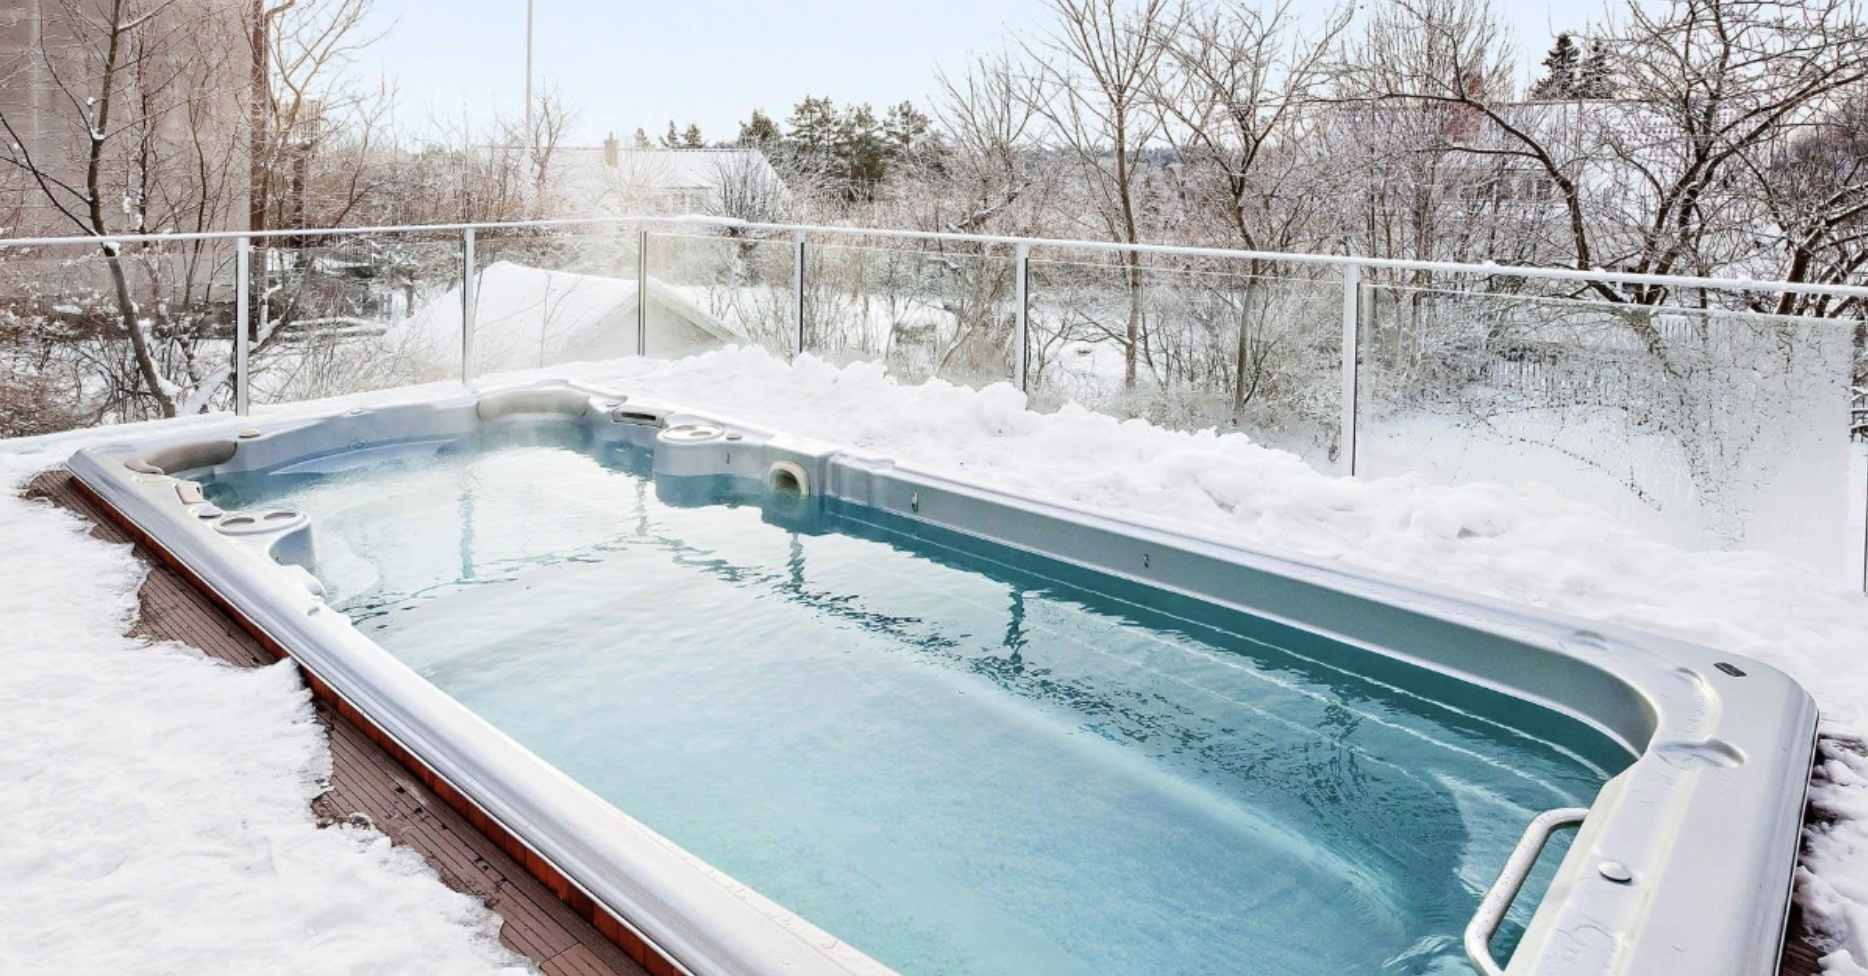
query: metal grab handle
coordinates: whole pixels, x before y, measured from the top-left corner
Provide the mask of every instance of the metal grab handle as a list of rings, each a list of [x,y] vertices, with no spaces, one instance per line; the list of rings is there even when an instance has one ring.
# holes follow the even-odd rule
[[[1581,823],[1588,814],[1587,808],[1560,808],[1547,811],[1533,818],[1496,879],[1482,899],[1464,934],[1464,946],[1468,957],[1477,971],[1484,976],[1505,976],[1505,971],[1492,956],[1490,946],[1491,939],[1520,891],[1552,834],[1561,827]]]

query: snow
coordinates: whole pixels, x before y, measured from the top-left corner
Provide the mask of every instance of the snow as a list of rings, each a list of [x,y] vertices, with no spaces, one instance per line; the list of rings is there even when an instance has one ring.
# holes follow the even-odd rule
[[[1822,815],[1806,829],[1807,864],[1799,870],[1798,895],[1810,927],[1829,951],[1823,958],[1824,971],[1835,976],[1868,976],[1868,748],[1825,742],[1811,790],[1812,804]]]
[[[318,827],[309,806],[331,762],[307,692],[290,665],[238,670],[190,648],[127,637],[143,572],[126,548],[91,539],[82,521],[17,494],[30,473],[61,460],[65,453],[44,449],[0,456],[0,620],[7,622],[0,662],[0,816],[7,826],[0,867],[0,972],[247,973],[518,973],[527,965],[498,945],[498,920],[475,900],[445,887],[415,853],[365,826]]]
[[[535,268],[508,261],[495,261],[477,273],[473,346],[476,372],[485,374],[557,362],[583,350],[633,347],[637,326],[637,283],[631,279]],[[458,285],[420,307],[388,331],[382,345],[435,364],[458,364],[463,324],[463,300]],[[691,305],[672,289],[650,278],[651,309],[658,301],[676,310],[680,317],[720,340],[737,339],[738,333]]]
[[[637,290],[635,281],[531,268],[500,260],[482,269],[476,279],[475,336],[476,363],[491,369],[510,369],[533,363],[609,322],[618,331],[626,324],[633,326]],[[463,324],[463,301],[458,285],[414,311],[407,319],[393,327],[385,338],[390,344],[420,350],[431,350],[436,361],[458,360]]]
[[[230,957],[250,970],[300,971],[336,952],[378,953],[382,971],[482,971],[514,964],[489,942],[489,920],[367,830],[314,830],[305,804],[326,761],[301,688],[284,668],[237,673],[177,647],[149,647],[120,635],[135,609],[136,567],[123,551],[86,539],[73,519],[12,497],[27,471],[58,461],[76,442],[66,438],[35,445],[0,469],[0,611],[15,639],[0,651],[0,778],[26,786],[0,795],[0,815],[32,841],[0,853],[0,889],[37,895],[0,908],[0,972],[10,957],[71,960],[96,968],[129,960],[193,972]],[[1605,509],[1536,483],[1437,484],[1421,474],[1352,480],[1319,473],[1297,457],[1234,434],[1177,432],[1068,407],[1040,415],[1006,383],[973,391],[939,381],[901,386],[873,362],[838,367],[806,355],[790,365],[759,350],[728,349],[669,363],[624,359],[484,379],[485,386],[538,376],[568,376],[894,457],[1038,497],[1090,507],[1232,544],[1276,550],[1666,634],[1741,653],[1784,669],[1818,696],[1831,735],[1868,729],[1868,599],[1830,574],[1777,554],[1692,551],[1654,539]],[[1868,759],[1830,745],[1811,799],[1830,821],[1813,825],[1797,895],[1822,938],[1831,974],[1868,972]],[[404,389],[264,411],[278,417],[413,395]],[[125,936],[99,948],[80,934],[107,913]],[[67,861],[49,823],[84,834]],[[254,913],[212,910],[237,901]],[[219,956],[188,956],[211,943]]]

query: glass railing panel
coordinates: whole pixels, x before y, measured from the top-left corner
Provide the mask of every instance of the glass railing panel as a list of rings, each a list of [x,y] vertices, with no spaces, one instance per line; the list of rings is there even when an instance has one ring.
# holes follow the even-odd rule
[[[0,437],[23,436],[226,409],[233,407],[234,244],[216,241],[124,245],[110,254],[94,243],[25,248],[0,247]]]
[[[1239,431],[1268,446],[1291,450],[1321,469],[1332,470],[1340,448],[1342,286],[1338,280],[1201,268],[1128,267],[1117,258],[1102,262],[1030,261],[1028,385],[1034,407],[1049,410],[1069,402],[1123,418],[1140,417],[1173,429]]]
[[[563,229],[481,231],[475,242],[475,310],[472,343],[474,376],[479,377],[512,371],[619,358],[638,352],[637,283],[639,236],[628,229]]]
[[[934,377],[972,388],[1013,380],[1016,349],[1016,261],[1011,255],[949,250],[811,244],[806,253],[805,351],[839,365],[859,361],[879,362],[900,382],[914,384]]]
[[[251,313],[250,398],[255,406],[282,404],[460,378],[462,250],[459,240],[403,235],[331,236],[310,245],[287,239],[256,241],[250,261],[255,298]]]
[[[792,241],[713,235],[652,233],[649,238],[649,289],[648,356],[667,359],[728,346],[760,347],[781,358],[790,359],[797,345],[794,276],[795,247]]]
[[[1847,539],[1850,451],[1846,395],[1852,352],[1848,326],[1831,321],[1699,308],[1653,308],[1527,295],[1376,284],[1366,288],[1359,372],[1358,473],[1370,477],[1414,472],[1447,483],[1493,480],[1542,483],[1569,498],[1603,507],[1654,538],[1694,548],[1749,548],[1779,552],[1834,573],[1855,562],[1860,541]]]

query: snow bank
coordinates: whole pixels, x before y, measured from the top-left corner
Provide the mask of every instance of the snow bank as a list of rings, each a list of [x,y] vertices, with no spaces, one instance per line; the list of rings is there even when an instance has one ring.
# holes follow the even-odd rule
[[[527,966],[497,943],[498,920],[473,899],[446,888],[416,854],[368,828],[318,827],[309,807],[331,762],[307,692],[289,665],[238,670],[181,645],[150,643],[122,636],[137,614],[142,569],[125,548],[90,539],[86,522],[17,495],[30,473],[63,459],[64,450],[0,456],[0,622],[0,817],[7,839],[0,854],[0,972],[457,974],[525,972]]]
[[[1811,790],[1811,802],[1820,815],[1805,831],[1807,856],[1805,866],[1799,869],[1798,897],[1811,929],[1828,953],[1822,960],[1825,972],[1839,976],[1868,976],[1868,752],[1859,747],[1826,742]]]

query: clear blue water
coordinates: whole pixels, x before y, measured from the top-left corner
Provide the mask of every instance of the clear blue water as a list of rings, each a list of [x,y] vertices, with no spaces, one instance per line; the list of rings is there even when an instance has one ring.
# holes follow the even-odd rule
[[[646,479],[642,453],[585,447],[567,434],[564,443],[434,443],[344,454],[212,482],[209,495],[225,507],[292,506],[314,516],[323,577],[339,607],[381,645],[530,749],[673,841],[908,976],[1116,974],[1465,974],[1458,935],[1528,819],[1545,808],[1585,804],[1626,759],[1593,733],[1540,714],[1535,735],[1499,721],[1495,695],[1381,662],[1362,652],[1228,611],[849,506],[801,519],[774,517],[728,483]],[[1508,952],[1546,880],[1537,877],[1498,945]]]

